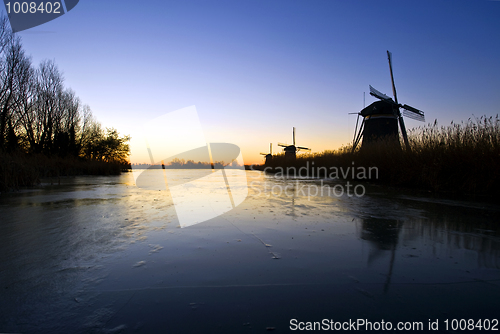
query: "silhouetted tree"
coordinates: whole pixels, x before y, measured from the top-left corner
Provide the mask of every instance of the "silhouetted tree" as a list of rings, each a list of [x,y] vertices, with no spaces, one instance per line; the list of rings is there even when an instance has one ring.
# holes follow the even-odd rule
[[[15,109],[15,98],[19,85],[19,73],[22,69],[23,63],[26,59],[20,42],[20,38],[14,37],[9,39],[6,46],[2,48],[4,52],[1,56],[0,61],[0,144],[0,148],[4,148],[7,126],[10,121],[12,123],[15,116],[13,113]]]
[[[15,132],[13,127],[12,122],[9,121],[8,126],[7,136],[6,151],[11,153],[17,151],[19,148],[19,142],[18,137]]]
[[[19,150],[29,153],[41,153],[46,155],[71,156],[100,161],[125,163],[128,155],[128,136],[120,136],[117,130],[111,128],[104,130],[99,122],[93,117],[89,106],[83,105],[73,90],[64,87],[64,78],[53,60],[43,60],[36,69],[33,65],[31,58],[25,55],[20,38],[12,33],[7,16],[0,14],[0,151],[7,151],[11,152]]]

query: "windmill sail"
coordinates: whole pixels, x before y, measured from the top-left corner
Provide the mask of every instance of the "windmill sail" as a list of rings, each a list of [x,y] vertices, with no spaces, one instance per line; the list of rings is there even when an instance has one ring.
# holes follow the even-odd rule
[[[406,117],[419,121],[425,122],[425,117],[423,113],[422,114],[413,112],[412,111],[404,110],[403,111],[403,115]]]
[[[389,63],[391,79],[394,98],[395,103],[398,104],[396,89],[394,81],[393,71],[392,66],[392,53],[387,50],[388,59]]]
[[[392,99],[388,96],[380,92],[374,88],[370,85],[369,87],[370,89],[370,93],[371,95],[376,97],[382,100],[390,100]]]

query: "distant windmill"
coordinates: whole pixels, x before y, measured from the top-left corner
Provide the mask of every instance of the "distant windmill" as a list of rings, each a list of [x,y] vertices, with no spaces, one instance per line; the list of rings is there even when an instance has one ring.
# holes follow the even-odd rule
[[[293,127],[293,144],[291,145],[284,144],[282,143],[278,143],[278,146],[284,147],[285,157],[285,158],[293,160],[297,159],[296,158],[296,152],[300,151],[301,150],[306,150],[310,151],[311,150],[310,148],[295,146],[295,127]]]
[[[353,152],[363,136],[362,147],[381,138],[392,138],[399,143],[398,125],[398,121],[407,151],[410,150],[407,134],[400,108],[404,108],[403,115],[419,121],[425,121],[424,112],[405,104],[403,105],[398,103],[392,68],[392,54],[387,50],[394,100],[388,96],[378,91],[370,85],[370,94],[380,100],[373,103],[363,109],[358,115],[364,117],[358,132],[357,127],[358,123],[357,121],[353,145]]]
[[[270,152],[268,153],[260,153],[260,154],[265,156],[265,164],[267,165],[271,164],[272,160],[272,143],[270,143]]]

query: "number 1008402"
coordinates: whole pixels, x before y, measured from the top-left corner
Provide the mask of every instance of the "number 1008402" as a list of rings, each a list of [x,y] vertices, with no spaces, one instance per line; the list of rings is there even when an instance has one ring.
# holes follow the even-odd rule
[[[8,14],[13,13],[17,13],[15,14],[21,13],[25,14],[46,13],[61,14],[61,2],[42,2],[38,4],[34,2],[8,2],[5,3]]]

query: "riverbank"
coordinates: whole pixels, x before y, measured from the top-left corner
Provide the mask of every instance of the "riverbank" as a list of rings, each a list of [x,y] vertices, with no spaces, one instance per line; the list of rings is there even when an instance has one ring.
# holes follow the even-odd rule
[[[296,160],[285,159],[284,154],[274,155],[270,164],[252,167],[257,170],[265,170],[278,176],[319,177],[372,182],[378,184],[437,192],[500,197],[500,125],[500,120],[498,116],[472,119],[465,123],[455,124],[445,127],[433,124],[410,131],[408,135],[411,147],[410,151],[382,140],[367,148],[352,150],[352,146],[348,145],[338,150],[312,154],[299,154]]]
[[[116,162],[95,161],[74,157],[63,157],[54,156],[50,157],[42,154],[34,154],[16,153],[14,154],[0,153],[0,191],[9,191],[16,190],[23,187],[32,187],[40,183],[40,179],[45,178],[55,178],[67,176],[88,175],[119,175],[123,169],[128,167]]]

